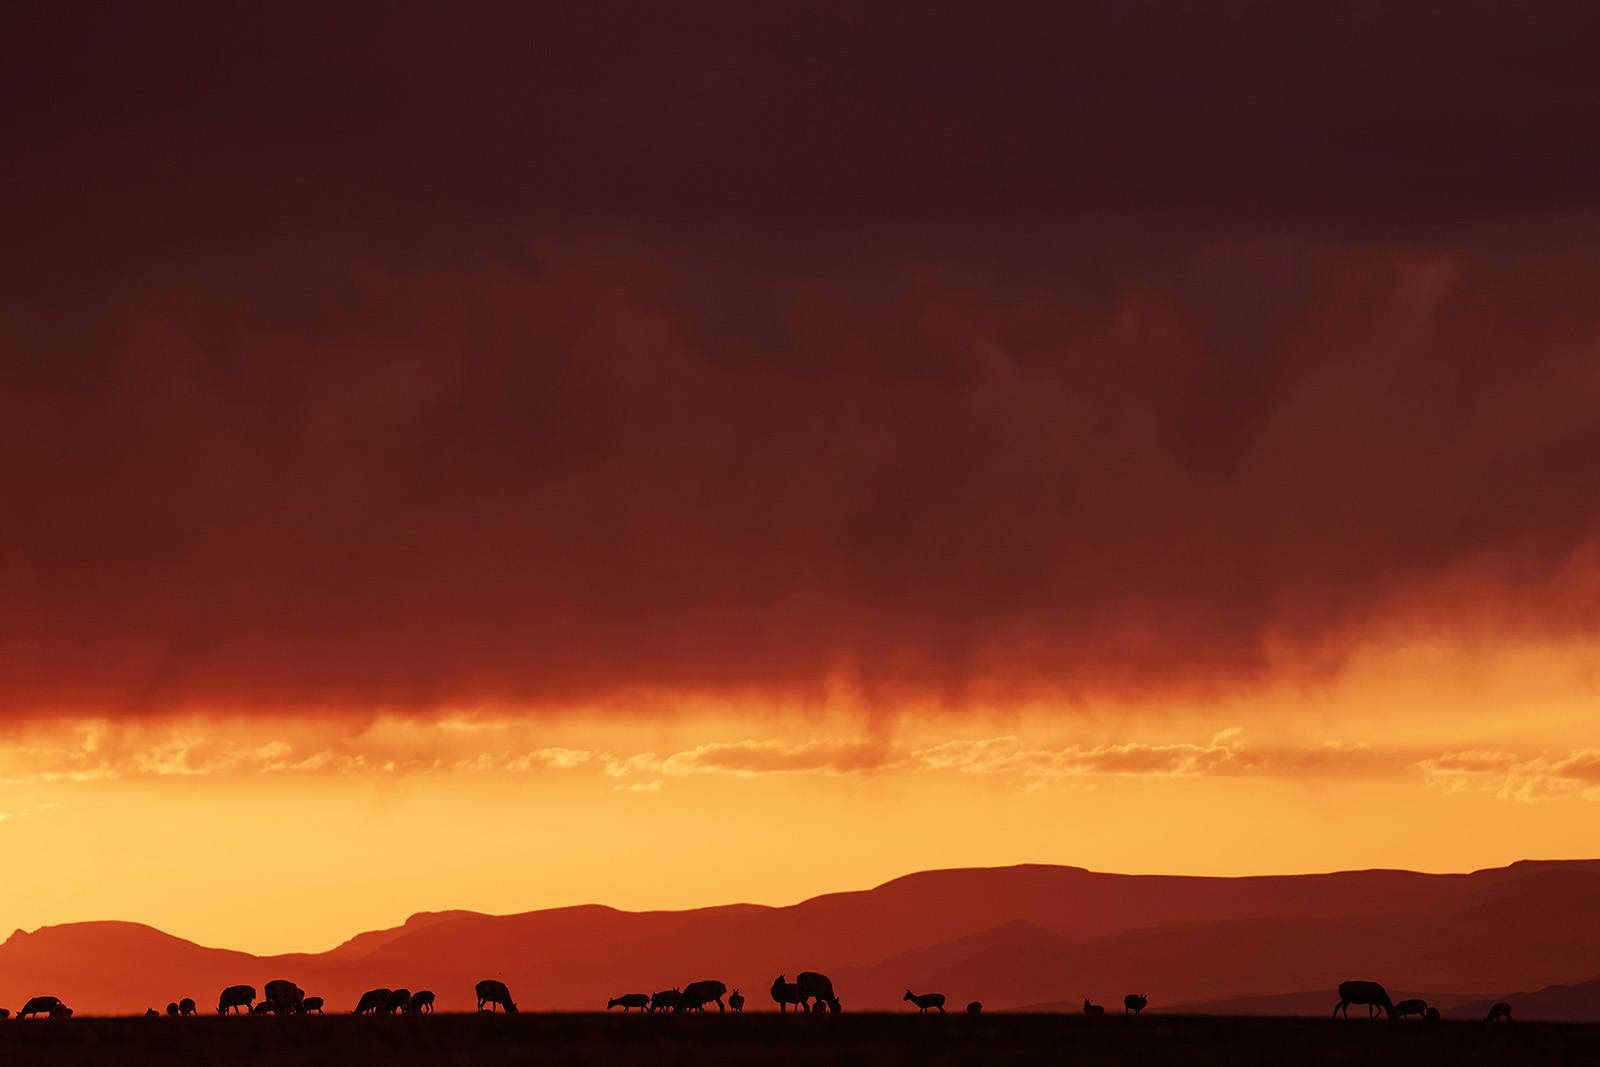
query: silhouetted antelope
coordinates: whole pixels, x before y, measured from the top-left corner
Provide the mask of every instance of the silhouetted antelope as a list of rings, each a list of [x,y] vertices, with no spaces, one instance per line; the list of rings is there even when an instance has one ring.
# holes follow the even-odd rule
[[[251,1007],[250,1014],[260,1014],[273,1013],[274,1009],[272,1003],[266,1000],[262,1000]]]
[[[1391,1016],[1396,1019],[1402,1019],[1410,1015],[1414,1015],[1420,1018],[1424,1017],[1428,1006],[1424,1000],[1416,998],[1411,998],[1396,1003]]]
[[[499,980],[486,979],[475,984],[479,1012],[484,1010],[484,1005],[488,1003],[491,1013],[496,1005],[503,1007],[507,1013],[516,1014],[517,1006],[512,1000],[507,986]]]
[[[920,1013],[924,1013],[930,1008],[936,1008],[940,1013],[944,1013],[946,997],[943,993],[915,994],[907,988],[903,1000],[911,1002],[918,1006]]]
[[[1103,1016],[1105,1010],[1103,1006],[1091,1003],[1086,997],[1083,1003],[1083,1013],[1087,1016]]]
[[[1143,1009],[1148,1005],[1148,995],[1134,994],[1129,994],[1124,997],[1125,1014],[1132,1013],[1136,1015],[1141,1014]]]
[[[728,1006],[736,1013],[742,1013],[745,1002],[745,998],[738,989],[734,989],[728,998]]]
[[[1394,1007],[1384,987],[1375,981],[1352,980],[1340,983],[1338,990],[1340,1000],[1334,1010],[1334,1014],[1343,1013],[1347,1019],[1349,1004],[1362,1004],[1369,1006],[1369,1018],[1381,1009],[1392,1018]]]
[[[426,1012],[431,1014],[434,1010],[435,994],[430,990],[419,990],[411,996],[410,1013]]]
[[[51,1019],[63,1019],[70,1018],[73,1014],[73,1009],[63,1004],[58,1004],[51,1008],[47,1016]]]
[[[376,1014],[385,1010],[392,990],[385,988],[378,988],[367,991],[361,996],[353,1013],[358,1015],[367,1014]]]
[[[966,1009],[967,1014],[980,1014],[982,1011],[982,1004],[978,1001],[968,1002]]]
[[[178,1002],[178,1008],[180,1016],[187,1016],[197,1014],[197,1008],[196,1003],[193,998],[186,997]]]
[[[411,996],[410,990],[403,988],[393,989],[385,1003],[383,1010],[384,1014],[406,1013],[410,1010]]]
[[[166,1008],[166,1014],[170,1017],[178,1017],[180,1013],[178,1005],[176,1002],[169,1002]]]
[[[324,998],[319,996],[305,997],[302,1003],[303,1011],[307,1013],[315,1012],[322,1015],[324,1007]]]
[[[677,987],[671,990],[660,991],[652,995],[649,1009],[653,1012],[670,1011],[676,1008],[681,992]]]
[[[303,1013],[304,992],[293,982],[281,979],[268,981],[263,990],[263,1002],[270,1005],[270,1009],[274,1014]]]
[[[841,1006],[835,995],[831,981],[827,976],[817,972],[802,972],[797,975],[796,983],[801,999],[800,1004],[804,1006],[806,999],[813,998],[819,1002],[814,1008],[826,1004],[829,1010],[834,1013],[841,1012]]]
[[[225,988],[219,996],[218,1009],[218,1014],[228,1014],[231,1008],[237,1013],[251,1011],[255,998],[255,990],[253,986],[247,985],[236,985]]]
[[[1511,1007],[1507,1002],[1497,1002],[1491,1006],[1486,1017],[1486,1021],[1491,1022],[1499,1020],[1508,1021],[1512,1020]]]
[[[643,993],[631,993],[612,998],[607,1003],[607,1012],[616,1006],[623,1006],[625,1014],[632,1008],[636,1007],[644,1011],[648,1010],[651,1000],[650,995]]]
[[[780,974],[773,982],[770,988],[771,997],[780,1007],[780,1013],[787,1011],[787,1005],[794,1004],[799,1008],[803,1007],[804,1000],[800,992],[798,983],[793,983],[786,981],[786,977]]]
[[[686,985],[680,994],[676,1008],[677,1012],[703,1012],[705,1005],[713,1001],[718,1004],[719,1012],[725,1011],[726,1007],[723,998],[727,991],[726,985],[718,980],[699,980]]]

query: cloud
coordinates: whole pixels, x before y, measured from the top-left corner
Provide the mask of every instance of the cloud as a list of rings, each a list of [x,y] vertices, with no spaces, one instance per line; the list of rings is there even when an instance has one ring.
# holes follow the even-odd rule
[[[1570,796],[1600,803],[1600,750],[1587,748],[1560,754],[1521,755],[1497,749],[1463,750],[1423,760],[1417,764],[1430,787],[1447,792],[1470,790],[1489,792],[1502,798],[1528,802]]]
[[[62,804],[51,802],[37,805],[15,811],[0,811],[0,822],[28,817],[61,808]]]
[[[133,13],[44,4],[8,34],[8,194],[0,208],[0,457],[8,515],[0,534],[0,716],[443,715],[487,705],[534,717],[566,708],[629,708],[642,695],[820,703],[841,683],[875,713],[928,702],[951,709],[1237,691],[1279,674],[1334,670],[1350,647],[1392,626],[1488,641],[1597,632],[1596,362],[1600,157],[1591,151],[1594,5],[1483,6],[1449,21],[1450,48],[1415,49],[1441,30],[1427,5],[1163,12],[1106,3],[1016,5],[979,20],[966,5],[810,11],[715,3],[697,13],[489,4],[464,18],[382,3],[264,15],[245,45],[225,8],[181,1]],[[1106,763],[1219,758],[1135,752],[1095,755]],[[176,772],[230,754],[167,751]]]
[[[1029,781],[1047,781],[1092,775],[1187,777],[1226,772],[1226,765],[1236,757],[1232,730],[1207,744],[1152,744],[1131,743],[1087,747],[1043,748],[1030,745],[1018,738],[1007,736],[974,741],[953,741],[917,751],[912,756],[924,768],[980,774],[1016,774]]]

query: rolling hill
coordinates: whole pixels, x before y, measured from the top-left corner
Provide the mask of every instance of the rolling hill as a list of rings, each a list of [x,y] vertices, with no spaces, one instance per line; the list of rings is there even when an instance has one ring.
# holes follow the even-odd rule
[[[1153,1008],[1302,991],[1308,1005],[1346,977],[1377,977],[1392,988],[1473,991],[1571,985],[1600,971],[1600,860],[1527,862],[1455,876],[1384,870],[1281,877],[1217,878],[1114,875],[1046,865],[920,872],[868,890],[824,895],[787,907],[731,905],[674,912],[625,912],[595,904],[498,916],[462,911],[422,913],[398,927],[360,933],[327,952],[260,957],[195,944],[133,922],[89,922],[16,932],[0,946],[0,1003],[10,1004],[39,993],[56,993],[82,1013],[129,1014],[188,995],[207,1006],[223,985],[287,977],[345,1011],[367,987],[434,988],[441,1010],[470,1010],[475,980],[500,976],[526,1009],[593,1009],[621,991],[653,991],[712,976],[744,990],[753,1011],[772,1007],[766,990],[775,975],[813,968],[831,974],[847,1009],[898,1009],[904,989],[942,989],[955,1004],[978,998],[992,1009],[1059,1003],[1075,1007],[1085,995],[1112,1005],[1129,989],[1151,994]],[[1573,994],[1562,1011],[1583,1011],[1586,994]],[[1437,994],[1468,1003],[1486,993]]]

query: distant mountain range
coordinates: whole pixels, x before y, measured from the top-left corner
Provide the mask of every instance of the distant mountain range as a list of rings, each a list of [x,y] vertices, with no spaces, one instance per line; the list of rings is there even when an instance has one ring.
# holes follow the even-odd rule
[[[259,956],[194,944],[133,922],[88,922],[16,932],[0,946],[0,1003],[14,1008],[34,994],[55,993],[81,1013],[126,1015],[190,995],[211,1012],[222,986],[288,978],[347,1012],[364,989],[381,986],[434,989],[440,1010],[472,1010],[474,982],[488,976],[507,982],[524,1011],[602,1009],[609,997],[716,977],[746,993],[751,1011],[773,1008],[767,989],[776,975],[816,969],[831,975],[846,1010],[901,1009],[905,989],[944,991],[953,1006],[980,999],[988,1009],[1078,1010],[1085,996],[1118,1011],[1124,992],[1149,993],[1152,1010],[1326,1015],[1344,978],[1374,978],[1396,992],[1418,990],[1448,1014],[1480,1015],[1493,1000],[1508,999],[1519,1017],[1600,1020],[1600,860],[1524,862],[1458,876],[1379,870],[1296,876],[1221,878],[1114,875],[1046,865],[932,871],[909,875],[872,889],[820,896],[789,907],[734,905],[673,912],[626,912],[594,905],[497,916],[461,911],[418,914],[399,927],[362,933],[326,953]]]

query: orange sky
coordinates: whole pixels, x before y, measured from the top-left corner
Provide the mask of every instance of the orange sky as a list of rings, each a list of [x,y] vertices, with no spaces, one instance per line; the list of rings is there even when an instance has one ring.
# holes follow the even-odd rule
[[[936,866],[1052,861],[1115,871],[1238,874],[1384,865],[1447,870],[1594,852],[1600,768],[1591,733],[1600,681],[1600,263],[1595,6],[1481,7],[1444,21],[1424,5],[1150,9],[1022,0],[1001,17],[961,4],[881,5],[473,5],[470,11],[351,0],[305,12],[172,0],[125,11],[38,3],[7,14],[0,281],[0,925],[131,918],[221,946],[312,949],[427,907],[508,911],[589,900],[638,907],[790,900]]]
[[[384,718],[339,731],[313,718],[272,723],[194,716],[121,725],[82,721],[21,729],[4,750],[0,847],[14,860],[4,905],[12,927],[93,918],[133,918],[208,944],[265,952],[323,949],[357,930],[396,923],[415,910],[457,907],[500,913],[595,900],[627,908],[682,907],[741,900],[781,904],[833,889],[864,887],[917,868],[1044,861],[1122,872],[1241,874],[1384,866],[1461,871],[1522,858],[1587,856],[1600,824],[1600,753],[1589,747],[1596,661],[1588,647],[1524,650],[1474,660],[1436,646],[1362,658],[1336,680],[1199,705],[1136,709],[1097,705],[894,716],[868,729],[854,707],[779,707],[764,715],[700,705],[670,723],[655,716],[571,714],[536,723],[497,711],[462,712],[436,720]]]

